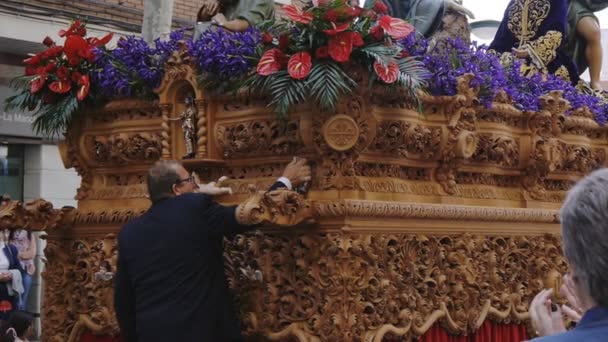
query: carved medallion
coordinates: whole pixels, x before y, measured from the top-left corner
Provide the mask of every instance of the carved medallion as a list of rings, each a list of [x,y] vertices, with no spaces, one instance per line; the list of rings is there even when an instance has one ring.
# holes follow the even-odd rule
[[[339,151],[345,151],[355,146],[357,142],[360,132],[359,128],[355,120],[347,115],[339,114],[328,119],[323,128],[323,136],[328,145],[333,149]]]

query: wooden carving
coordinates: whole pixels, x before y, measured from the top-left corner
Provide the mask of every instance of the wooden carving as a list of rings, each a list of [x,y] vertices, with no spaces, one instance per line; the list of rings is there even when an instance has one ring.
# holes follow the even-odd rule
[[[75,214],[74,208],[67,207],[62,209],[54,209],[52,203],[41,199],[38,199],[33,201],[25,203],[17,201],[10,201],[7,205],[0,207],[0,229],[16,229],[39,230],[65,229],[70,227],[73,222]]]
[[[238,205],[236,211],[237,220],[240,224],[249,225],[253,225],[262,224],[276,226],[293,226],[312,218],[312,213],[310,204],[301,195],[296,192],[283,189],[279,189],[267,192],[263,191],[257,191],[252,187],[250,197],[245,202]]]

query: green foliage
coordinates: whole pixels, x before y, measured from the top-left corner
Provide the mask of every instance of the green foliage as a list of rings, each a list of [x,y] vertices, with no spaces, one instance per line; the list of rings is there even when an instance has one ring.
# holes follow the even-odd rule
[[[333,110],[340,96],[351,93],[356,84],[336,63],[325,61],[314,65],[307,80],[310,91],[309,96],[317,101],[321,109],[326,110]]]

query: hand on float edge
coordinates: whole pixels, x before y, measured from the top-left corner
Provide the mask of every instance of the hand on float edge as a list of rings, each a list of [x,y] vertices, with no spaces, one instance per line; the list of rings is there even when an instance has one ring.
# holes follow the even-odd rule
[[[232,189],[229,187],[221,187],[222,183],[229,179],[227,177],[223,176],[219,178],[217,182],[212,182],[205,184],[200,184],[197,174],[194,174],[195,180],[198,186],[197,192],[205,194],[212,196],[216,196],[228,194],[232,194]]]
[[[295,187],[303,183],[311,180],[311,169],[309,165],[307,165],[307,159],[303,158],[294,157],[290,163],[288,164],[283,172],[282,177],[288,178],[291,183],[292,187],[296,188]]]

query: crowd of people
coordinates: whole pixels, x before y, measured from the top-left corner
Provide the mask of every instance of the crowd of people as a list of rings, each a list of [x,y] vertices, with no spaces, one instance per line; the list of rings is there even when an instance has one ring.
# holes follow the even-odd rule
[[[0,254],[0,321],[6,323],[12,320],[17,320],[26,315],[27,303],[32,283],[32,277],[35,272],[35,267],[34,260],[37,250],[36,240],[30,231],[22,229],[4,230],[0,231],[0,249],[3,251]],[[11,199],[7,193],[0,197],[0,209],[6,206],[10,203]],[[0,329],[0,336],[7,331]],[[17,319],[12,317],[17,315]]]

